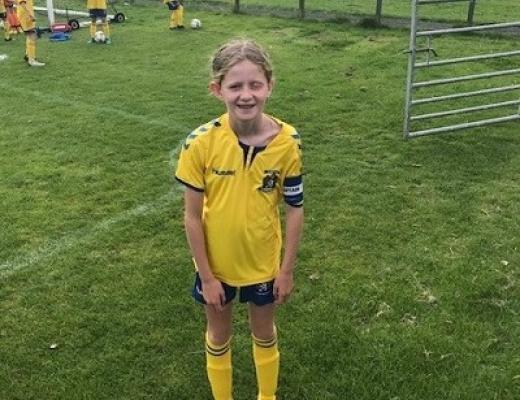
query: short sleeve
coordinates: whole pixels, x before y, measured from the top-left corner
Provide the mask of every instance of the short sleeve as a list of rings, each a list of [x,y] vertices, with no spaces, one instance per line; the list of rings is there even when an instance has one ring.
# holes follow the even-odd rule
[[[203,143],[199,140],[196,134],[191,133],[183,144],[175,174],[175,178],[181,183],[188,187],[200,192],[204,191],[205,184],[204,179],[204,174],[205,168]]]

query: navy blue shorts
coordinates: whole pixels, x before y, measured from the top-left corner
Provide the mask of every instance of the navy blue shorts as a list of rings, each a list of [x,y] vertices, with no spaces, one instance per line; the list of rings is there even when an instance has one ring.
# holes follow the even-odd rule
[[[166,4],[169,10],[177,10],[179,7],[180,3],[177,1],[170,1],[167,3]]]
[[[91,19],[94,21],[98,19],[102,19],[102,20],[106,19],[107,15],[107,13],[106,9],[89,9],[89,14]]]
[[[225,283],[221,283],[224,289],[225,295],[225,304],[229,304],[236,296],[238,290],[239,293],[239,301],[242,303],[251,302],[258,306],[260,306],[273,303],[275,299],[273,289],[274,280],[271,281],[247,286],[239,287],[231,286]],[[199,274],[196,273],[195,283],[192,291],[192,295],[195,300],[201,304],[206,304],[202,294],[202,283]]]

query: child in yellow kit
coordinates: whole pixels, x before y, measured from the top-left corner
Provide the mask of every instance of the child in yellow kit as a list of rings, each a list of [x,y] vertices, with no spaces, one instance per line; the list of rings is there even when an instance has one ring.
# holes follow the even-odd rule
[[[168,9],[171,11],[169,23],[169,30],[180,29],[184,29],[183,19],[184,15],[184,8],[181,0],[163,0],[163,3],[167,5]]]
[[[31,67],[40,67],[45,65],[44,63],[36,60],[36,45],[37,37],[36,24],[34,14],[34,9],[33,0],[18,0],[17,12],[17,16],[20,22],[23,31],[26,37],[26,54],[24,58]]]
[[[99,25],[105,36],[104,44],[111,44],[110,31],[109,25],[107,17],[107,0],[87,0],[87,6],[91,20],[90,31],[90,38],[88,43],[95,43],[95,34],[97,29]]]
[[[273,69],[268,54],[254,41],[242,39],[229,41],[215,52],[211,63],[212,79],[209,85],[210,92],[225,105],[227,112],[194,130],[188,135],[180,154],[175,178],[185,186],[184,198],[186,235],[196,268],[195,281],[192,294],[195,300],[203,305],[207,321],[205,339],[207,373],[214,400],[233,400],[231,347],[234,298],[248,306],[254,361],[257,376],[258,400],[276,400],[280,359],[274,314],[277,306],[287,302],[293,288],[293,273],[303,225],[303,186],[300,136],[293,126],[263,112],[274,85]],[[279,205],[285,203],[285,232],[282,232]]]
[[[0,0],[0,20],[2,20],[4,29],[4,41],[8,41],[12,40],[10,34],[10,27],[9,22],[7,19],[7,8],[5,3],[4,0]]]

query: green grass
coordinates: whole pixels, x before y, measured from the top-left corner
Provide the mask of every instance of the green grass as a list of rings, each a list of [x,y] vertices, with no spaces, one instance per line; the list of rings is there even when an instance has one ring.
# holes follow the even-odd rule
[[[473,18],[476,23],[493,22],[504,22],[514,20],[518,21],[520,17],[520,3],[509,0],[477,0]],[[377,0],[305,0],[305,8],[308,13],[319,11],[323,11],[341,16],[345,14],[354,14],[375,15]],[[469,1],[454,3],[444,3],[433,5],[422,5],[418,8],[420,16],[426,19],[439,20],[446,20],[456,22],[464,22],[467,18]],[[276,14],[277,10],[295,10],[296,15],[299,7],[299,0],[240,0],[240,9],[246,11],[252,7],[258,6],[267,7],[271,13]],[[411,12],[411,0],[383,0],[382,15],[390,17],[409,17]],[[187,6],[210,5],[230,10],[234,8],[235,0],[193,0]]]
[[[376,11],[377,0],[305,0],[305,8],[308,17],[326,16],[342,18],[349,14],[373,16]],[[520,21],[520,3],[510,0],[477,0],[474,12],[474,22],[478,24],[494,22]],[[464,23],[467,19],[469,1],[449,3],[442,3],[435,5],[422,5],[418,7],[418,13],[421,18],[432,20],[444,20],[456,23]],[[299,0],[240,0],[240,11],[247,13],[258,13],[259,6],[265,13],[287,15],[287,10],[292,11],[293,16],[299,16]],[[402,17],[409,18],[411,11],[411,0],[383,0],[382,16],[387,17]],[[235,5],[235,0],[191,0],[185,3],[187,11],[203,8],[211,8],[231,13]],[[55,8],[64,8],[85,10],[85,3],[80,0],[54,0]],[[162,2],[154,0],[128,0],[129,3],[162,7]],[[128,12],[127,7],[123,6],[124,0],[113,0],[112,2],[119,12]],[[35,3],[41,6],[45,6],[45,0],[35,0]]]
[[[517,122],[448,135],[403,141],[401,133],[408,38],[407,31],[369,30],[346,25],[189,11],[185,18],[199,17],[205,26],[201,31],[168,32],[165,8],[127,7],[128,23],[113,26],[113,46],[86,45],[87,30],[76,31],[69,43],[50,43],[45,37],[38,42],[38,53],[48,64],[44,69],[30,69],[23,64],[23,38],[0,46],[10,59],[1,63],[0,194],[0,400],[141,399],[210,399],[204,368],[203,340],[204,316],[189,296],[193,273],[183,231],[181,190],[171,180],[179,144],[191,129],[223,112],[222,105],[207,94],[209,55],[216,46],[232,36],[254,37],[269,48],[275,62],[277,85],[268,111],[295,125],[303,136],[306,177],[306,223],[296,276],[297,286],[291,302],[279,309],[278,318],[282,357],[280,399],[433,400],[517,400],[520,393],[519,185],[520,141]],[[255,398],[254,373],[244,308],[238,306],[233,343],[236,400]],[[435,42],[441,55],[462,54],[478,46],[478,52],[512,50],[518,39],[464,36]],[[498,65],[507,69],[519,61],[511,59]],[[496,64],[476,63],[472,68],[483,69]],[[465,66],[450,71],[465,74]]]

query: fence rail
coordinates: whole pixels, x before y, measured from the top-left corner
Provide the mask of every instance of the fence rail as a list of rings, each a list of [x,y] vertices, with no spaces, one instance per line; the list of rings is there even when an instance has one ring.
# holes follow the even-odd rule
[[[442,35],[481,31],[491,31],[514,27],[520,27],[520,21],[459,28],[428,30],[418,30],[417,23],[419,18],[418,6],[424,4],[455,2],[463,0],[412,0],[412,15],[410,33],[410,45],[408,53],[408,69],[406,83],[405,116],[403,131],[405,139],[491,125],[506,122],[520,120],[520,99],[516,98],[489,103],[456,108],[445,109],[433,112],[421,113],[415,110],[416,106],[430,103],[447,102],[454,99],[464,100],[469,97],[488,95],[513,91],[518,92],[520,85],[514,84],[464,92],[454,84],[469,82],[474,89],[475,81],[490,81],[494,78],[509,77],[513,75],[520,75],[520,68],[502,69],[455,76],[446,71],[447,77],[428,80],[417,81],[416,70],[421,69],[493,59],[503,59],[520,55],[520,50],[505,51],[486,54],[479,54],[433,61],[429,58],[430,52],[437,56],[436,51],[431,47],[433,38]],[[419,89],[435,87],[440,85],[448,87],[453,93],[418,99],[414,98]],[[470,113],[484,119],[468,122],[454,124],[442,118],[462,115]],[[516,113],[487,119],[485,114],[481,116],[481,112],[512,107],[516,109]],[[416,130],[412,129],[413,122],[426,121],[437,118],[441,119],[442,126]],[[427,62],[417,62],[417,53],[428,51]],[[417,41],[418,37],[427,38],[427,48],[418,48]],[[513,83],[517,83],[517,79],[513,79]]]

